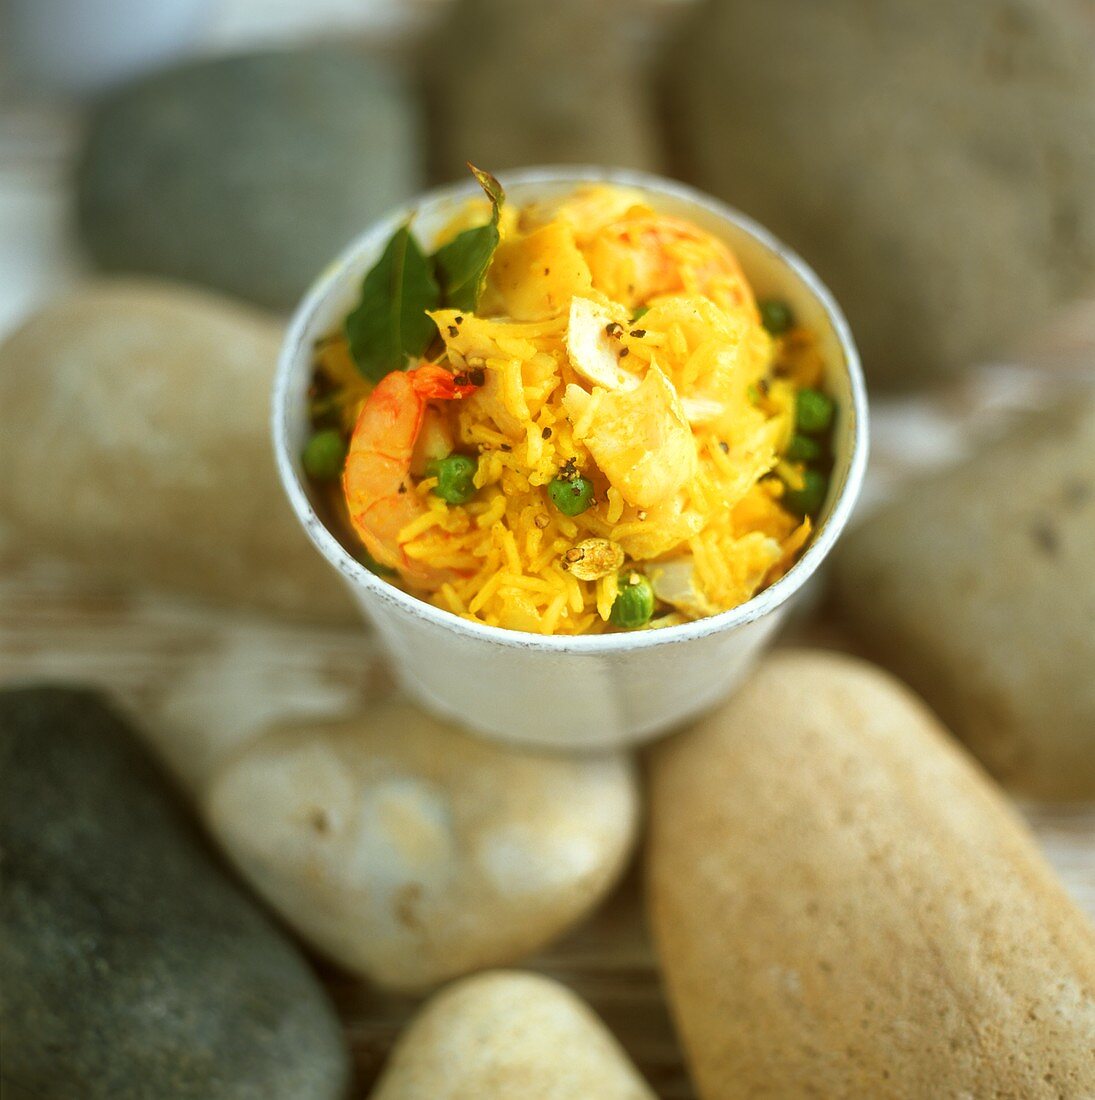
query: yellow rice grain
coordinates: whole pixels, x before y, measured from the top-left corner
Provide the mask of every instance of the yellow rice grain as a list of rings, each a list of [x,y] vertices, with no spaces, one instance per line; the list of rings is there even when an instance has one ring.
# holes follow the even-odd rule
[[[499,523],[493,528],[499,533],[503,550],[507,564],[511,572],[518,575],[522,575],[522,564],[514,535],[503,524]]]
[[[411,543],[421,534],[443,522],[444,518],[442,514],[430,510],[409,523],[399,531],[398,539],[402,543]]]
[[[618,523],[623,513],[624,505],[624,498],[615,487],[609,486],[606,493],[608,504],[605,518],[607,523],[614,524]]]
[[[503,582],[506,575],[497,571],[494,575],[485,580],[474,597],[468,605],[467,610],[472,615],[476,614],[484,607],[495,591]]]
[[[596,581],[596,600],[597,612],[602,621],[607,622],[618,592],[618,574],[614,572]]]
[[[543,615],[542,632],[549,635],[554,633],[566,603],[566,593],[558,593],[552,599]]]

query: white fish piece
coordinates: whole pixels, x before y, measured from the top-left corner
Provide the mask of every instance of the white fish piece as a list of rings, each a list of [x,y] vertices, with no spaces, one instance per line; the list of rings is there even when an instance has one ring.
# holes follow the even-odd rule
[[[619,343],[608,335],[608,329],[612,324],[624,325],[609,307],[576,295],[571,302],[566,342],[569,359],[575,371],[586,380],[611,392],[632,390],[639,386],[640,380],[636,375],[622,368],[619,362]]]
[[[693,396],[681,396],[681,404],[686,418],[692,426],[702,426],[713,422],[725,413],[726,407],[723,403],[710,398]]]
[[[718,611],[695,586],[694,558],[690,555],[653,563],[646,568],[656,597],[692,618],[706,617]]]
[[[676,496],[694,475],[696,464],[695,441],[674,386],[653,360],[639,387],[628,391],[606,391],[596,386],[592,395],[573,384],[567,386],[562,402],[574,427],[575,438],[585,443],[598,467],[629,504],[648,510]]]

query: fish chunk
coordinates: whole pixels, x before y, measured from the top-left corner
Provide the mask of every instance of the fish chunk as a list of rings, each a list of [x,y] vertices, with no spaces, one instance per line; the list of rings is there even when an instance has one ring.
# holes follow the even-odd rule
[[[696,451],[692,433],[675,388],[654,361],[639,386],[631,390],[590,394],[575,384],[568,385],[562,401],[578,438],[585,443],[601,471],[627,502],[639,508],[652,508],[672,498],[694,477],[696,466]]]
[[[636,375],[622,368],[619,361],[620,343],[609,335],[609,329],[614,324],[622,331],[621,319],[610,308],[583,297],[575,296],[571,303],[566,341],[569,360],[575,371],[586,380],[609,391],[636,389],[641,381]]]

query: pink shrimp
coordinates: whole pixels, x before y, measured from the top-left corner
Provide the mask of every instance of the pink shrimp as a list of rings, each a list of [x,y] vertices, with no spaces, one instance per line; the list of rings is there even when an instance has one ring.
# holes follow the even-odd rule
[[[438,569],[409,557],[399,540],[399,532],[427,510],[424,500],[409,484],[410,467],[429,402],[459,399],[476,390],[476,385],[459,382],[451,372],[433,364],[425,364],[413,370],[391,372],[378,383],[363,406],[352,435],[342,483],[351,523],[371,556],[382,565],[398,570],[406,581],[432,591],[456,576],[451,570]]]
[[[583,247],[595,285],[613,299],[633,308],[661,295],[688,292],[703,294],[725,307],[753,306],[753,295],[735,256],[723,242],[695,226],[681,220],[638,207],[599,229]]]

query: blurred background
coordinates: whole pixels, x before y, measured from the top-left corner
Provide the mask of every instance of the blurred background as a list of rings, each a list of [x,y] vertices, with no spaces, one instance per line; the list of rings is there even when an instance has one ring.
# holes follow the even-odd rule
[[[367,0],[169,0],[152,6],[131,0],[4,0],[0,128],[0,327],[9,326],[40,296],[88,267],[180,277],[278,309],[288,309],[321,263],[368,219],[428,183],[452,179],[469,158],[498,170],[531,163],[598,162],[632,166],[683,178],[752,214],[804,253],[849,313],[875,387],[907,389],[1010,354],[1055,312],[1089,292],[1095,277],[1094,6],[1084,0],[979,0],[964,5],[839,2],[819,6],[799,0],[754,5],[726,0]]]
[[[106,688],[134,715],[185,788],[197,790],[218,759],[271,721],[351,715],[392,688],[375,644],[292,521],[271,468],[266,425],[269,384],[284,319],[321,267],[372,219],[428,186],[461,176],[468,159],[494,172],[537,163],[618,164],[679,178],[751,214],[805,256],[845,309],[862,353],[872,397],[872,465],[860,517],[899,502],[910,478],[955,467],[1062,401],[1080,416],[1054,434],[1058,450],[1016,442],[1006,481],[967,476],[940,483],[939,508],[877,529],[892,575],[912,580],[880,615],[873,576],[848,556],[844,595],[795,627],[797,640],[865,651],[905,675],[1000,778],[1014,785],[1048,855],[1081,905],[1095,913],[1093,810],[1061,803],[1095,799],[1095,700],[1090,688],[1095,617],[1095,159],[1095,4],[1089,0],[765,0],[0,0],[0,680],[69,679]],[[530,965],[568,980],[598,1007],[664,1097],[691,1095],[669,1027],[631,878],[605,911]],[[354,1049],[358,1082],[369,1082],[413,1003],[324,971]],[[949,674],[901,663],[916,642],[948,659]],[[955,614],[923,611],[923,590]],[[919,531],[961,533],[914,545]],[[100,275],[138,277],[120,290]]]

